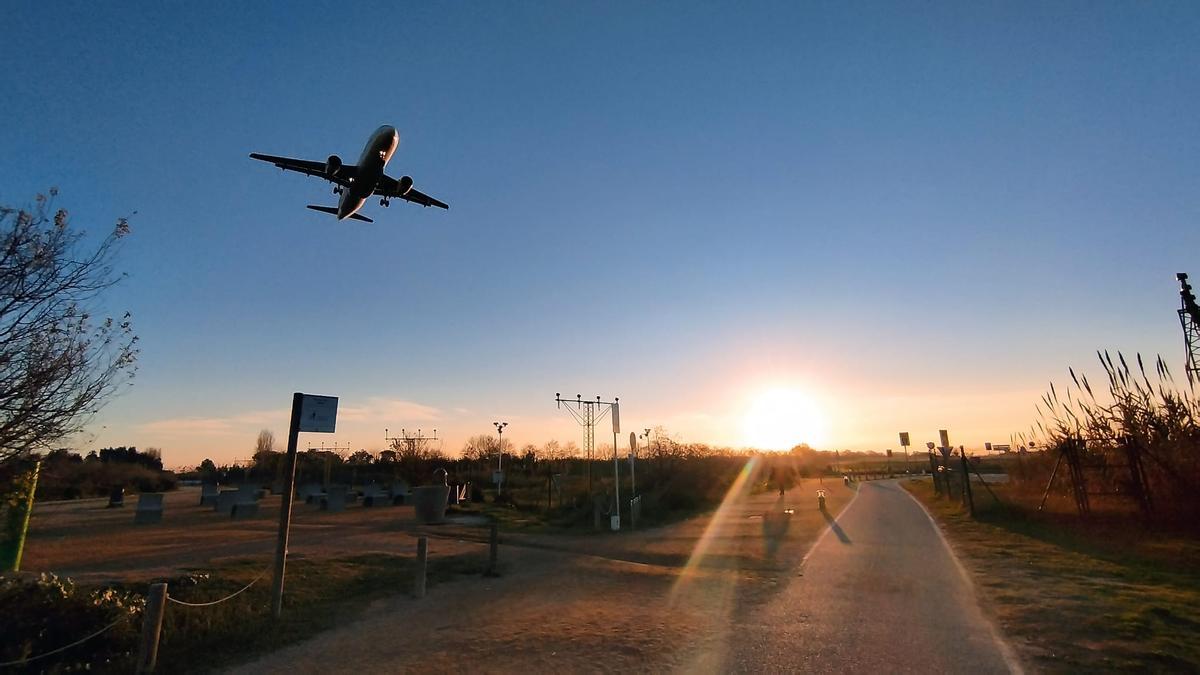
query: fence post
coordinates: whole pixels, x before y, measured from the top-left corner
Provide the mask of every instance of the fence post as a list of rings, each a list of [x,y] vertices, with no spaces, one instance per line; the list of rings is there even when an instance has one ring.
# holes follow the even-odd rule
[[[155,670],[163,617],[167,595],[167,583],[155,583],[150,586],[143,617],[142,631],[137,666],[137,673],[149,673]]]
[[[417,552],[416,565],[413,594],[415,598],[423,598],[426,593],[426,581],[428,550],[428,541],[427,537],[419,537],[417,543]]]
[[[496,570],[498,555],[498,524],[493,522],[490,526],[489,537],[489,558],[487,568],[485,575],[490,577],[497,576]]]
[[[960,451],[960,456],[962,464],[963,476],[963,487],[964,493],[963,498],[968,506],[971,517],[975,518],[975,511],[972,490],[970,484],[970,469],[967,458],[964,451]]]

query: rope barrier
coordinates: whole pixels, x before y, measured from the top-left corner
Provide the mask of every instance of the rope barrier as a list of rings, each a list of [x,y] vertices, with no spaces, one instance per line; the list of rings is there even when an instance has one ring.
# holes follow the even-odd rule
[[[246,591],[265,576],[271,570],[268,568],[245,586],[239,590],[221,599],[209,602],[199,603],[193,603],[182,601],[172,597],[168,593],[167,600],[183,606],[194,607],[204,607],[219,604],[229,600]]]
[[[8,667],[21,665],[50,656],[57,654],[84,643],[104,633],[124,621],[128,619],[133,615],[125,615],[97,631],[75,642],[48,652],[42,654],[8,662],[0,662],[0,667]]]

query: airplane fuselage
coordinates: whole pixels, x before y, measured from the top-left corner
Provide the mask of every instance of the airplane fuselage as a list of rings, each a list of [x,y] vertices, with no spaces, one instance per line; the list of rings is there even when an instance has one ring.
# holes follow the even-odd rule
[[[338,220],[344,220],[357,212],[374,192],[385,170],[387,164],[398,147],[399,135],[395,128],[385,124],[374,132],[367,143],[358,162],[356,175],[343,190],[339,200],[336,216]]]

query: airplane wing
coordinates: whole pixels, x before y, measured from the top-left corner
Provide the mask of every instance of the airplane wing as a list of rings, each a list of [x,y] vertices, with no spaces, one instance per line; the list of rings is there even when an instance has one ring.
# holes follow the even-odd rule
[[[407,189],[402,192],[403,183],[385,175],[380,178],[374,194],[383,197],[400,198],[426,207],[434,206],[448,210],[448,205],[411,187],[411,180],[406,178],[404,182],[408,183]]]
[[[282,169],[294,171],[321,178],[345,187],[349,185],[349,180],[356,176],[357,167],[353,165],[341,165],[335,176],[330,176],[326,171],[326,162],[297,159],[254,153],[250,153],[249,158],[269,162]]]

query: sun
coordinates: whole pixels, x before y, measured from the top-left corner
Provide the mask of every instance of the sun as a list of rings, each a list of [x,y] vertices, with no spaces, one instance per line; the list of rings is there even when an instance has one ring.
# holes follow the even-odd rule
[[[803,442],[818,448],[827,442],[828,420],[818,401],[806,391],[796,388],[775,388],[766,391],[756,397],[743,415],[743,441],[745,445],[764,450],[787,450]]]

